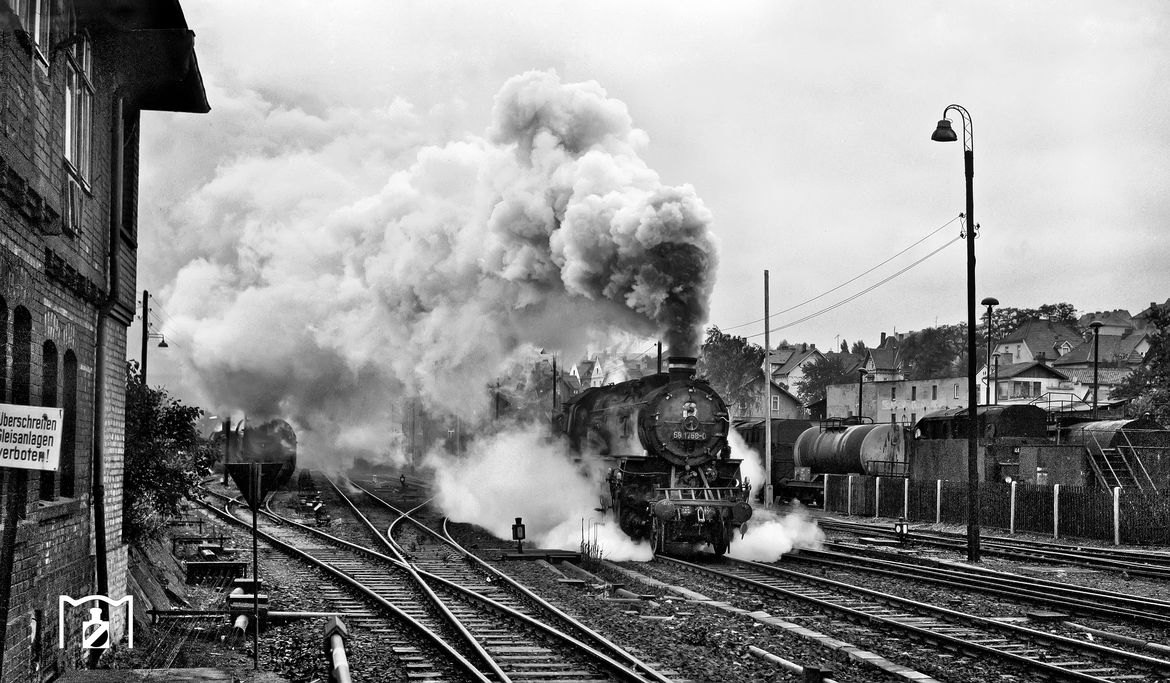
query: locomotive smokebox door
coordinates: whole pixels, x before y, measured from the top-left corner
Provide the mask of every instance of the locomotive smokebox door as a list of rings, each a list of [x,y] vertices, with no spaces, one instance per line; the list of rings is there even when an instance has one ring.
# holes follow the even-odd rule
[[[649,400],[650,406],[642,413],[648,417],[648,440],[662,457],[676,465],[683,466],[697,466],[718,457],[726,440],[728,414],[726,406],[720,397],[708,388],[688,380],[670,385]]]

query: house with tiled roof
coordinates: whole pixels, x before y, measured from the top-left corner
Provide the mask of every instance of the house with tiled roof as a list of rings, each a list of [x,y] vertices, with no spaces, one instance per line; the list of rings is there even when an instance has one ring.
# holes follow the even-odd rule
[[[1105,335],[1122,335],[1134,329],[1133,320],[1127,309],[1116,309],[1115,310],[1101,311],[1084,314],[1078,318],[1078,326],[1086,332],[1090,331],[1092,323],[1097,322],[1101,323],[1100,334]]]
[[[996,343],[992,353],[999,357],[1000,366],[1033,362],[1050,363],[1082,343],[1083,339],[1077,329],[1071,323],[1042,318],[1027,321],[1015,331]]]
[[[805,376],[804,367],[825,357],[813,344],[804,343],[797,345],[791,345],[783,343],[769,353],[769,366],[772,380],[790,390],[795,392],[795,387]]]
[[[997,403],[1030,403],[1047,396],[1062,396],[1065,402],[1075,397],[1079,401],[1078,387],[1068,375],[1046,364],[1036,361],[1018,363],[991,365],[993,390]],[[984,366],[977,374],[977,380],[981,386],[986,386],[988,366]]]
[[[771,417],[775,419],[799,419],[808,417],[808,412],[799,398],[791,391],[776,381],[771,382]],[[746,385],[752,397],[731,407],[736,418],[763,417],[763,408],[765,401],[765,395],[762,370],[751,380]]]
[[[1157,309],[1165,313],[1170,312],[1170,297],[1166,302],[1159,304],[1156,302],[1151,302],[1148,308],[1137,314],[1132,317],[1132,321],[1135,329],[1145,331],[1151,331],[1155,328],[1151,319],[1154,311]]]
[[[862,366],[866,371],[865,380],[870,382],[899,381],[905,379],[901,359],[899,342],[906,335],[896,333],[888,336],[883,331],[879,347],[872,349],[868,349],[862,361]]]

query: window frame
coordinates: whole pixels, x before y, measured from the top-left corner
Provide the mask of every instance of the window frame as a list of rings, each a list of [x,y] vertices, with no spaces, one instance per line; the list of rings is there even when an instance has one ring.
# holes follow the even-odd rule
[[[63,153],[66,169],[88,195],[91,189],[90,180],[92,169],[93,104],[96,92],[93,82],[93,57],[92,44],[87,32],[81,30],[75,34],[76,39],[67,49],[63,50],[65,62],[65,141]]]

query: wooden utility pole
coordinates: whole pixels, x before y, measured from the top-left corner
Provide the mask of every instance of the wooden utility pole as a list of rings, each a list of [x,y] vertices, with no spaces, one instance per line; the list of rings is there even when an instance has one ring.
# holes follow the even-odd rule
[[[771,507],[773,494],[772,475],[771,403],[770,341],[769,290],[769,270],[764,270],[764,311],[765,333],[764,379],[765,391],[764,419],[765,431],[765,463],[764,502],[765,507]]]

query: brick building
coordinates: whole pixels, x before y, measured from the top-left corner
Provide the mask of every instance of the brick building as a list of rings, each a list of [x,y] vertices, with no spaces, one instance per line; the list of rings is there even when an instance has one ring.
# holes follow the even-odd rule
[[[83,662],[79,631],[84,614],[66,620],[68,648],[58,649],[58,597],[102,593],[118,599],[127,594],[127,549],[121,538],[121,484],[124,429],[126,335],[135,311],[139,119],[141,110],[204,112],[209,110],[195,56],[194,39],[177,0],[0,0],[0,403],[59,407],[64,411],[60,461],[57,472],[1,467],[3,512],[0,527],[0,681],[46,681]],[[113,610],[113,636],[116,641],[125,630],[124,610]]]

